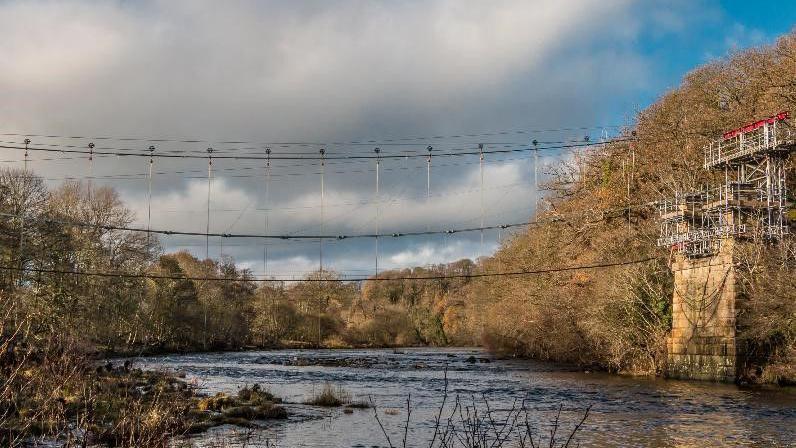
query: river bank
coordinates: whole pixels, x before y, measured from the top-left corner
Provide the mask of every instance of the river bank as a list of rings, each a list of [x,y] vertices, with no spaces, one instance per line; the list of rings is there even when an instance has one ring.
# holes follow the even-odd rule
[[[59,365],[45,360],[20,364],[16,370],[3,370],[0,407],[0,443],[4,446],[46,446],[61,447],[84,446],[132,446],[151,447],[166,446],[173,438],[203,432],[220,425],[235,425],[239,427],[253,427],[257,421],[285,419],[287,415],[280,399],[258,385],[243,387],[231,393],[218,393],[211,396],[198,391],[194,384],[178,373],[156,369],[136,369],[129,360],[115,365],[110,361],[97,365],[89,360],[61,359]]]

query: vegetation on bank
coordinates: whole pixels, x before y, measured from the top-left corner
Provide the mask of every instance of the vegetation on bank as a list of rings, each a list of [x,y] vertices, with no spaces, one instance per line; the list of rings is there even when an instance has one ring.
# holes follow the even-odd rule
[[[254,421],[287,418],[287,412],[278,404],[282,401],[256,385],[243,388],[234,397],[221,394],[211,397],[201,397],[192,385],[170,374],[137,369],[128,361],[116,366],[110,362],[101,362],[87,355],[83,342],[68,335],[51,334],[43,336],[33,333],[33,319],[21,313],[14,303],[1,298],[0,334],[4,335],[0,350],[0,445],[14,447],[57,441],[67,447],[90,446],[157,447],[169,446],[174,437],[202,431],[224,424],[252,427]]]

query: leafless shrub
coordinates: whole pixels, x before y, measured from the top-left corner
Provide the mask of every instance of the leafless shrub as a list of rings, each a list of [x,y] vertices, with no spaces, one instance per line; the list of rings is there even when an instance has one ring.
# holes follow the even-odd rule
[[[566,448],[579,445],[577,437],[588,417],[591,406],[587,407],[580,419],[569,432],[562,434],[561,414],[563,407],[559,407],[551,424],[549,435],[535,428],[532,422],[532,411],[528,408],[528,399],[514,400],[510,409],[498,412],[493,409],[487,396],[483,394],[479,397],[473,396],[465,398],[457,394],[453,399],[453,406],[446,410],[446,404],[449,400],[447,373],[446,371],[444,391],[435,421],[433,436],[428,443],[414,443],[407,440],[411,417],[411,396],[407,397],[406,406],[407,410],[403,430],[402,447],[413,446],[427,446],[431,448],[498,448],[506,446],[514,446],[534,448]],[[392,441],[379,416],[376,404],[371,397],[370,401],[373,408],[374,418],[387,442],[389,447],[394,448]]]
[[[186,417],[191,401],[189,391],[168,380],[165,375],[141,372],[134,375],[120,370],[97,366],[76,343],[66,336],[50,332],[38,333],[32,331],[36,325],[35,317],[23,311],[15,297],[5,296],[0,297],[0,366],[0,445],[14,447],[31,443],[37,440],[56,440],[66,447],[81,447],[99,443],[111,446],[134,447],[166,447],[173,436],[181,434],[190,422]]]

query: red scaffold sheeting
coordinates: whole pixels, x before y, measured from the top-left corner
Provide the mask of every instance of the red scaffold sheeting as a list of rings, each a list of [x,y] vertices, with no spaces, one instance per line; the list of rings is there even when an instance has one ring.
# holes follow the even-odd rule
[[[771,117],[754,122],[733,130],[724,133],[723,136],[724,140],[730,139],[739,135],[753,131],[762,127],[767,123],[772,124],[775,122],[789,119],[789,111],[783,111]]]

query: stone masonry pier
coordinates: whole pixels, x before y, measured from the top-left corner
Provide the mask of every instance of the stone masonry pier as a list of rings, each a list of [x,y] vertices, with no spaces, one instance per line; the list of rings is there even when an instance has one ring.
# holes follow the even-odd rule
[[[674,288],[672,314],[672,331],[668,343],[668,377],[730,382],[736,379],[736,277],[733,262],[733,240],[725,240],[716,255],[694,259],[677,254],[671,266],[674,276]]]

